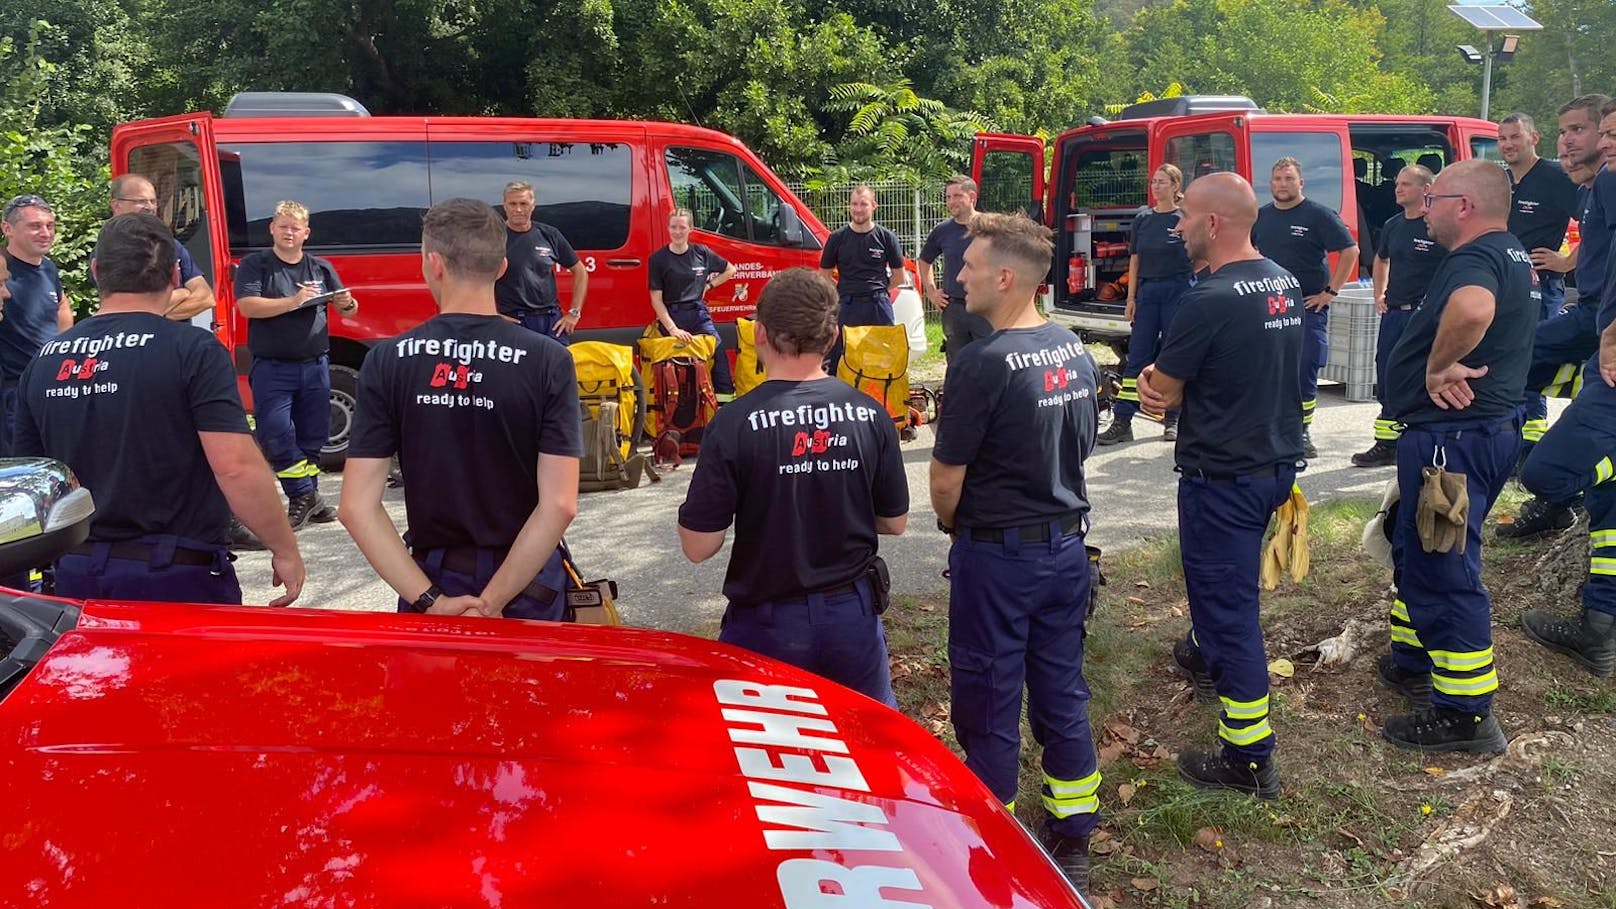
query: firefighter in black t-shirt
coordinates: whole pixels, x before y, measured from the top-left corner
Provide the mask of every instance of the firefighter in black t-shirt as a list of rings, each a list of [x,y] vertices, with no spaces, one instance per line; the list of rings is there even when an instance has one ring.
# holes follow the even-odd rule
[[[1435,177],[1425,166],[1410,165],[1401,169],[1394,183],[1394,197],[1404,211],[1389,218],[1381,229],[1372,272],[1375,305],[1380,318],[1376,352],[1376,396],[1382,408],[1374,423],[1374,443],[1368,450],[1352,455],[1350,463],[1361,468],[1395,465],[1399,426],[1387,408],[1386,364],[1390,353],[1425,296],[1429,283],[1447,252],[1430,237],[1424,218],[1424,194]]]
[[[941,530],[950,535],[949,649],[953,726],[969,766],[1001,802],[1014,806],[1018,791],[1022,689],[1025,682],[1033,735],[1043,747],[1042,841],[1076,888],[1087,890],[1089,836],[1098,824],[1100,774],[1087,712],[1089,690],[1082,674],[1084,634],[1092,581],[1084,540],[1088,511],[1083,463],[1095,445],[1097,369],[1078,338],[1041,317],[1035,296],[1051,261],[1053,245],[1049,230],[1022,216],[979,214],[973,221],[960,276],[969,309],[992,322],[995,332],[960,351],[949,368],[930,472],[931,499]]]
[[[1193,680],[1197,700],[1218,699],[1220,750],[1185,749],[1177,759],[1180,776],[1199,788],[1229,789],[1272,800],[1280,795],[1279,775],[1271,757],[1276,743],[1269,722],[1268,672],[1259,617],[1259,566],[1262,537],[1276,508],[1291,495],[1303,450],[1299,385],[1278,378],[1297,374],[1304,349],[1303,301],[1297,277],[1257,252],[1249,240],[1258,209],[1251,185],[1238,175],[1220,172],[1193,181],[1182,203],[1179,229],[1191,259],[1205,259],[1211,272],[1185,296],[1156,361],[1140,373],[1140,403],[1153,413],[1183,407],[1174,459],[1180,476],[1178,491],[1179,538],[1191,620],[1191,633],[1173,649],[1174,665]]]
[[[1386,371],[1389,411],[1405,427],[1397,446],[1397,478],[1402,502],[1391,541],[1397,591],[1390,610],[1391,651],[1377,663],[1382,681],[1409,698],[1412,713],[1385,718],[1382,736],[1399,747],[1422,751],[1502,752],[1507,742],[1489,708],[1499,680],[1493,661],[1491,603],[1481,580],[1482,526],[1516,459],[1522,415],[1520,395],[1531,362],[1533,338],[1540,313],[1539,293],[1529,254],[1506,228],[1511,195],[1507,176],[1492,162],[1474,159],[1445,167],[1425,195],[1426,219],[1432,238],[1449,250],[1419,309],[1391,353]],[[1448,477],[1441,494],[1458,509],[1460,494],[1468,497],[1454,544],[1445,548],[1417,525],[1418,503],[1434,479],[1426,475],[1433,467]],[[1434,526],[1448,524],[1439,513]]]
[[[327,302],[345,316],[357,313],[358,305],[327,260],[304,253],[303,247],[310,234],[308,209],[295,201],[278,202],[270,226],[273,248],[245,257],[235,275],[236,306],[248,319],[248,345],[252,354],[251,385],[258,438],[286,494],[288,517],[294,529],[335,520],[335,514],[318,494],[319,456],[330,435],[330,386]]]
[[[894,325],[895,317],[890,295],[903,284],[903,260],[900,241],[892,231],[875,223],[874,214],[877,207],[873,187],[861,183],[850,192],[849,223],[829,236],[821,256],[820,269],[825,278],[834,278],[840,304],[838,323],[842,326]],[[844,338],[839,332],[828,358],[829,369],[834,375],[844,348]]]
[[[423,275],[440,313],[423,324],[373,348],[361,371],[353,435],[345,472],[339,517],[371,564],[399,596],[399,611],[561,620],[565,617],[566,576],[560,539],[576,513],[582,434],[573,360],[556,340],[512,324],[497,313],[493,284],[505,263],[504,228],[486,203],[454,198],[432,207],[423,222]],[[405,486],[406,537],[402,540],[382,503],[391,459],[397,453],[406,475],[431,479]]]
[[[1270,186],[1273,201],[1261,208],[1252,230],[1252,243],[1262,255],[1293,274],[1299,280],[1304,303],[1304,353],[1299,376],[1303,422],[1303,448],[1307,457],[1317,457],[1309,429],[1316,409],[1319,374],[1329,358],[1328,324],[1329,306],[1346,282],[1356,276],[1360,250],[1337,212],[1303,196],[1302,164],[1294,157],[1283,157],[1272,166]],[[1340,253],[1333,274],[1328,263],[1329,253]]]
[[[879,534],[900,534],[906,529],[909,497],[896,429],[879,402],[823,372],[822,361],[836,332],[836,298],[829,283],[809,269],[790,269],[771,279],[760,296],[754,328],[756,349],[768,378],[761,386],[717,412],[704,437],[701,456],[679,515],[679,534],[685,556],[698,563],[718,552],[733,521],[737,533],[723,588],[729,603],[718,639],[796,665],[895,707],[881,618],[888,597],[886,569],[877,556]]]
[[[728,357],[704,299],[705,292],[729,281],[735,274],[735,267],[706,246],[689,242],[693,214],[688,209],[680,208],[671,213],[667,221],[670,243],[651,255],[648,271],[649,291],[657,325],[662,334],[689,340],[691,332],[706,334],[716,338],[712,377],[715,393],[728,396],[734,395],[734,385]]]
[[[241,593],[226,545],[232,510],[272,551],[273,584],[287,588],[271,605],[287,605],[297,598],[304,580],[304,565],[263,457],[251,438],[227,352],[208,331],[164,318],[177,282],[172,232],[152,214],[114,216],[100,231],[94,272],[101,299],[98,313],[48,342],[22,375],[16,454],[64,460],[92,495],[96,505],[88,540],[56,562],[56,593],[67,597],[240,604]]]
[[[567,344],[581,317],[588,286],[588,269],[565,236],[554,226],[534,220],[535,196],[532,184],[516,180],[504,188],[502,202],[505,218],[507,268],[495,283],[498,312],[510,321]],[[557,266],[570,270],[572,277],[571,305],[564,315],[561,311],[556,274]]]

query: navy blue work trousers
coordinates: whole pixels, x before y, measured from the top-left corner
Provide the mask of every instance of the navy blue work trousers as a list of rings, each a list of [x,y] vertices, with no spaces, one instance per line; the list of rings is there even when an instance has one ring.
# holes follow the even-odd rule
[[[564,621],[566,617],[565,591],[568,585],[563,551],[559,546],[544,564],[526,590],[507,603],[502,616],[509,618],[552,621]],[[476,596],[481,594],[502,562],[504,555],[501,551],[486,548],[475,551],[475,571],[453,570],[444,564],[447,553],[444,549],[419,550],[411,553],[431,582],[441,588],[446,596]],[[402,613],[417,612],[412,602],[400,598],[397,610]]]
[[[289,499],[316,491],[321,451],[330,437],[330,378],[328,356],[307,360],[254,359],[249,376],[253,397],[257,439]]]
[[[860,578],[848,589],[747,605],[730,603],[724,615],[718,640],[790,664],[859,692],[892,708],[898,706],[891,687],[888,653],[882,621],[875,611],[875,601],[868,578]]]
[[[116,558],[111,553],[114,543],[90,541],[82,546],[90,550],[86,553],[69,553],[59,558],[55,568],[55,594],[68,599],[106,599],[230,605],[241,605],[242,594],[229,551],[224,545],[210,544],[169,535],[142,536],[128,543],[149,547],[151,551],[147,559]],[[176,564],[174,558],[179,549],[209,557],[209,564]]]

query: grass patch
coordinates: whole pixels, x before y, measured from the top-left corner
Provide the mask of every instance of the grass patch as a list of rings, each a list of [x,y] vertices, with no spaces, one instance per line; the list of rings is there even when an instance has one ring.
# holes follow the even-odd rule
[[[1553,709],[1589,713],[1609,713],[1616,710],[1616,694],[1608,689],[1592,690],[1581,690],[1556,682],[1545,691],[1544,697],[1546,705]]]

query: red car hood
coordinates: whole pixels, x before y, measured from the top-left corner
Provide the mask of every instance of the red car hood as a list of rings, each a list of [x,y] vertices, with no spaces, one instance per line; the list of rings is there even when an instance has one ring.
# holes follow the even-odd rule
[[[832,683],[739,650],[679,635],[624,629],[295,610],[93,604],[0,706],[0,905],[54,907],[208,907],[861,906],[1078,906],[1077,900],[1016,824],[955,757],[909,719]]]

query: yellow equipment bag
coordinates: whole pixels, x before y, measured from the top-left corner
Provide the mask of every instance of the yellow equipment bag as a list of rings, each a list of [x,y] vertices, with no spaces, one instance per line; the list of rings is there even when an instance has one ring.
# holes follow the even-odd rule
[[[574,359],[579,397],[588,413],[587,419],[599,419],[602,402],[616,403],[616,426],[623,457],[627,458],[632,451],[634,424],[637,405],[634,375],[634,351],[631,347],[598,341],[582,341],[570,345],[568,349]]]
[[[845,346],[843,357],[837,368],[837,377],[881,402],[900,430],[909,426],[909,387],[907,372],[909,352],[907,330],[903,325],[888,326],[844,326]]]
[[[1271,591],[1277,587],[1282,574],[1288,572],[1293,582],[1300,582],[1306,577],[1310,569],[1308,526],[1309,505],[1299,485],[1294,485],[1290,497],[1276,510],[1276,527],[1263,554],[1260,576],[1261,588]]]
[[[764,382],[766,378],[762,366],[757,357],[754,340],[754,320],[739,317],[736,322],[738,349],[733,376],[736,397],[740,396],[757,387]]]
[[[642,372],[648,379],[649,404],[647,418],[648,432],[655,439],[660,439],[664,433],[675,433],[680,456],[694,456],[698,451],[703,430],[718,406],[710,375],[710,363],[716,351],[717,339],[711,335],[694,334],[689,341],[659,335],[654,323],[639,340],[639,355],[644,365]]]

